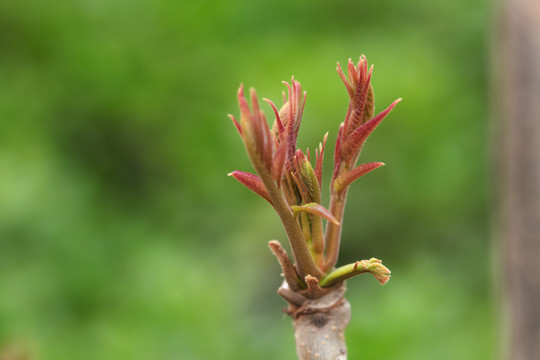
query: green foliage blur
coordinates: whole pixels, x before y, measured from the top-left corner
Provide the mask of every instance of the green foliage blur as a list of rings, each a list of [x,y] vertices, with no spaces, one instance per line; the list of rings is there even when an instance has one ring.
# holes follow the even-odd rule
[[[354,314],[347,335],[350,358],[468,360],[492,359],[497,350],[497,322],[489,234],[487,83],[487,43],[491,7],[487,0],[426,1],[306,1],[233,1],[9,0],[0,2],[0,353],[15,350],[33,360],[184,359],[295,359],[291,321],[280,312],[286,303],[275,293],[281,282],[279,268],[266,245],[273,238],[288,243],[278,219],[268,204],[225,175],[234,169],[252,171],[240,140],[226,113],[238,114],[236,91],[240,83],[256,87],[259,95],[281,102],[282,80],[298,79],[309,95],[298,145],[313,149],[329,130],[325,179],[327,188],[336,133],[347,107],[347,94],[335,70],[336,60],[345,65],[349,57],[356,61],[363,52],[375,66],[373,80],[377,112],[399,97],[404,99],[367,141],[360,161],[383,161],[388,165],[360,179],[350,190],[339,264],[377,256],[392,270],[393,278],[384,288],[368,275],[348,281],[348,296]]]

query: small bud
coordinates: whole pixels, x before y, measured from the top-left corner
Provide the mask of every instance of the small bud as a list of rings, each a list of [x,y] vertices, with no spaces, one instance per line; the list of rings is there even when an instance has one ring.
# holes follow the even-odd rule
[[[319,182],[315,173],[308,159],[306,159],[301,150],[297,150],[297,156],[298,166],[301,180],[306,190],[308,195],[309,201],[317,203],[320,203],[321,199],[321,195],[320,191]]]
[[[364,273],[372,273],[379,282],[383,285],[389,282],[391,271],[383,265],[381,260],[374,258],[372,258],[368,260],[357,261],[354,263],[345,265],[335,269],[320,281],[320,285],[323,287],[329,287],[357,275]]]
[[[320,189],[322,185],[322,183],[323,163],[324,157],[324,151],[328,136],[328,131],[323,138],[323,142],[319,144],[319,148],[317,149],[316,150],[316,159],[315,174],[318,181],[319,187]]]

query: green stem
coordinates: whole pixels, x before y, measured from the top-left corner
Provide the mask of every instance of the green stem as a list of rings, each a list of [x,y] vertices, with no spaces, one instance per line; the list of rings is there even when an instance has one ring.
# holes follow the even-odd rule
[[[274,207],[280,218],[283,224],[290,243],[293,256],[300,276],[303,280],[307,274],[311,275],[319,279],[325,275],[316,265],[310,251],[299,224],[292,211],[286,201],[282,193],[275,183],[270,173],[266,171],[263,164],[258,161],[252,157],[252,162],[268,192]]]
[[[324,272],[330,272],[334,267],[336,265],[340,246],[343,218],[348,188],[347,187],[341,191],[337,192],[333,190],[333,186],[331,186],[332,190],[329,208],[329,210],[339,223],[339,225],[329,221],[327,225],[325,237],[326,249],[326,253],[324,267]]]
[[[311,221],[312,236],[311,251],[316,264],[322,269],[324,270],[324,233],[322,219],[320,216],[310,215],[309,217]]]

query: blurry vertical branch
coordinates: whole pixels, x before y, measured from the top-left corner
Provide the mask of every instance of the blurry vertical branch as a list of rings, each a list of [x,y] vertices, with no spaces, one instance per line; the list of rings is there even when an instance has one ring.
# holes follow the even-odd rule
[[[497,48],[498,74],[498,113],[501,118],[501,140],[496,143],[504,145],[497,149],[501,160],[503,180],[500,187],[502,205],[500,214],[503,226],[503,243],[505,288],[510,318],[510,347],[506,358],[514,360],[540,359],[540,282],[538,274],[540,270],[540,74],[540,3],[536,0],[506,0],[502,2],[500,23],[502,27]]]
[[[350,100],[344,121],[340,125],[335,146],[333,174],[330,186],[330,204],[328,209],[321,204],[323,161],[327,135],[315,150],[315,166],[311,162],[312,153],[297,148],[296,142],[306,100],[306,93],[301,90],[300,83],[292,77],[291,84],[284,82],[288,91],[284,96],[284,103],[280,109],[270,100],[264,99],[269,104],[275,118],[272,127],[268,125],[264,112],[260,109],[257,95],[254,89],[250,90],[251,109],[246,99],[243,86],[237,91],[240,110],[240,121],[229,115],[242,139],[256,174],[236,171],[229,174],[271,204],[280,218],[286,231],[292,253],[292,261],[278,241],[270,241],[270,248],[278,260],[283,271],[284,281],[278,292],[289,304],[285,312],[293,318],[298,359],[346,359],[347,354],[344,333],[350,319],[350,306],[344,296],[346,279],[364,273],[371,273],[383,285],[390,279],[390,271],[377,259],[362,260],[336,268],[341,238],[341,230],[348,188],[354,181],[383,165],[380,161],[356,165],[365,141],[368,137],[401,99],[395,101],[380,113],[374,116],[374,96],[371,80],[373,67],[369,67],[366,58],[362,55],[356,65],[349,59],[346,76],[338,62],[338,73],[344,84]]]

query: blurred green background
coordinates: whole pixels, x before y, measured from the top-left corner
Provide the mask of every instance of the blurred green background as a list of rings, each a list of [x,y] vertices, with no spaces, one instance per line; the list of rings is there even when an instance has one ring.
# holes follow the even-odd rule
[[[489,231],[490,203],[487,104],[488,46],[491,4],[486,0],[428,1],[245,1],[132,1],[112,0],[46,1],[0,1],[0,352],[24,352],[32,359],[295,359],[291,321],[280,312],[285,303],[275,292],[281,282],[278,265],[265,244],[271,239],[287,240],[278,219],[268,204],[225,175],[235,169],[251,171],[243,146],[226,113],[237,114],[236,91],[240,82],[256,87],[259,95],[281,102],[282,80],[298,79],[309,95],[298,145],[313,149],[326,131],[330,131],[325,176],[328,180],[337,128],[346,111],[347,95],[334,66],[364,53],[375,66],[373,81],[378,111],[400,96],[404,99],[369,139],[360,161],[383,161],[388,165],[357,182],[351,190],[345,220],[340,264],[370,257],[380,258],[392,270],[393,278],[384,288],[370,276],[359,277],[348,282],[348,296],[354,314],[347,335],[350,358],[469,360],[492,359],[497,352],[497,306]]]

